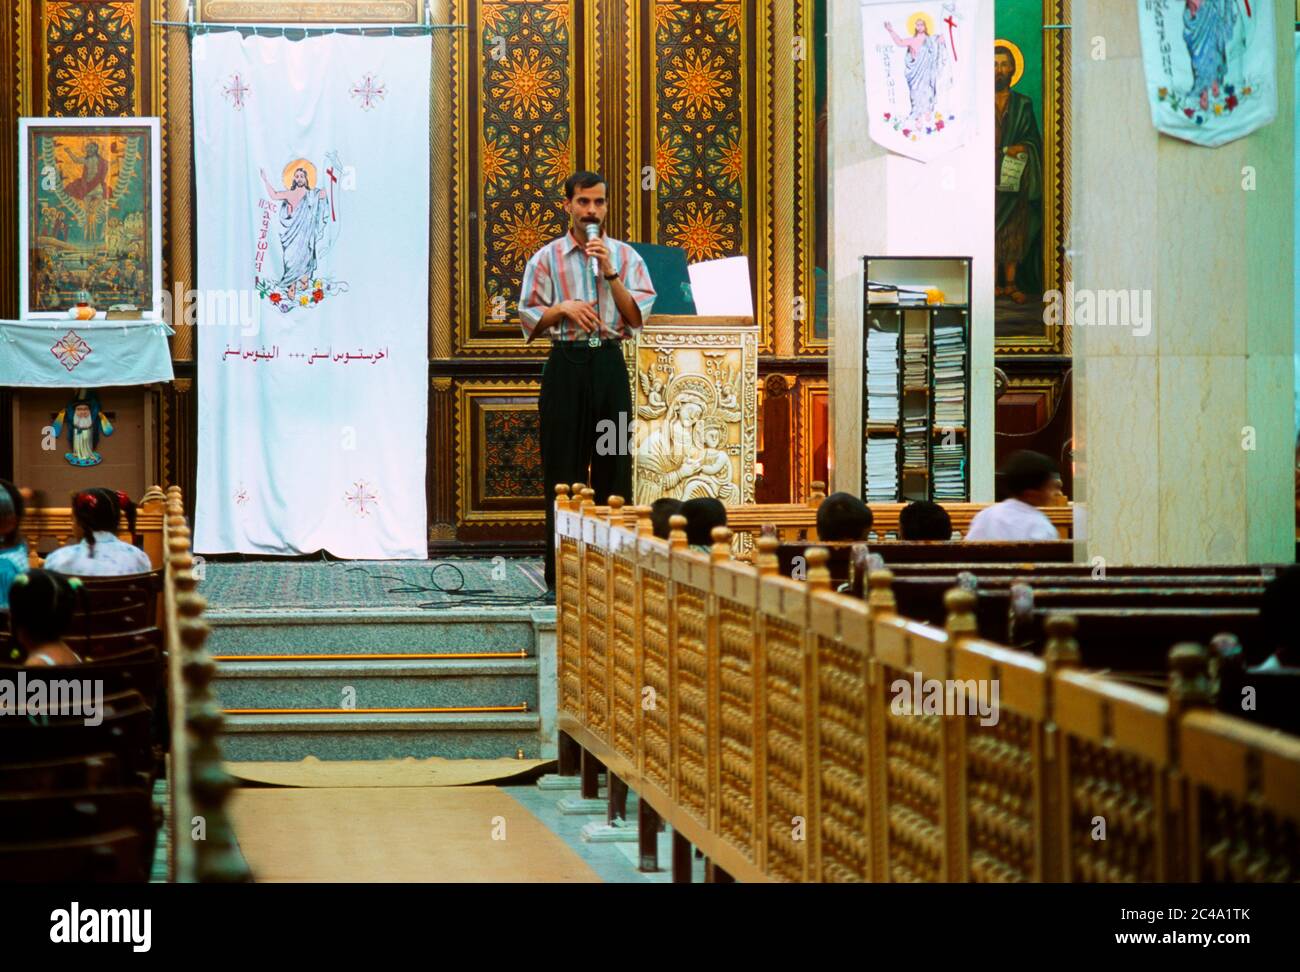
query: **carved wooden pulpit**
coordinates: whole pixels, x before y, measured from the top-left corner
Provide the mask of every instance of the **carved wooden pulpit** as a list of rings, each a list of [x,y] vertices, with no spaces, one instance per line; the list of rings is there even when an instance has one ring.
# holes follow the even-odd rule
[[[624,341],[635,416],[633,435],[633,500],[640,506],[665,496],[686,500],[705,496],[717,498],[728,506],[754,503],[757,426],[757,327],[751,317],[651,315],[635,341]]]

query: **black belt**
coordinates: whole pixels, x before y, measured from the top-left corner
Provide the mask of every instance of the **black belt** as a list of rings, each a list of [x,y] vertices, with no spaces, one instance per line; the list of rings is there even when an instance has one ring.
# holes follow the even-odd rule
[[[551,341],[552,347],[571,348],[582,348],[591,347],[589,340],[584,338],[584,339],[568,341]],[[622,344],[622,339],[616,338],[601,338],[599,346],[618,346]]]

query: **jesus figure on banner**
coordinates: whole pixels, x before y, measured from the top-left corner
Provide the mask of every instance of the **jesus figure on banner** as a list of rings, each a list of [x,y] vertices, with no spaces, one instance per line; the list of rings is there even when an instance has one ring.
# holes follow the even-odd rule
[[[905,75],[910,101],[910,119],[921,122],[934,114],[939,75],[945,60],[946,47],[944,38],[931,35],[928,25],[928,17],[922,14],[915,17],[912,36],[904,38],[898,35],[888,21],[883,24],[896,45],[906,47],[908,51],[905,62]]]
[[[313,187],[315,167],[305,159],[297,159],[286,167],[286,189],[278,190],[272,186],[264,169],[260,170],[268,195],[281,203],[279,215],[281,249],[284,265],[282,274],[277,284],[292,300],[299,291],[310,291],[316,278],[320,244],[328,224],[333,219],[332,204],[324,189]]]
[[[1236,0],[1185,0],[1183,38],[1188,50],[1194,78],[1190,95],[1199,101],[1200,109],[1207,110],[1211,96],[1218,99],[1227,72],[1227,48],[1235,27],[1237,15]]]

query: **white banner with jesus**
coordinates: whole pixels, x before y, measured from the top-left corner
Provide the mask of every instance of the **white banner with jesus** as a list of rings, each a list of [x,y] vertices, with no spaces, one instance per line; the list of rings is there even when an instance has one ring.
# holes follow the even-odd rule
[[[1273,0],[1139,0],[1139,23],[1147,91],[1154,125],[1159,132],[1204,146],[1215,147],[1244,136],[1273,121],[1277,114],[1276,32]]]
[[[870,137],[884,148],[905,156],[928,162],[964,144],[976,127],[975,48],[976,0],[948,0],[944,2],[878,3],[865,0],[861,5],[863,32],[866,93]]]
[[[327,34],[299,40],[224,32],[197,35],[192,50],[197,224],[198,445],[195,550],[201,553],[301,554],[324,550],[342,558],[427,559],[425,486],[427,397],[430,39]]]

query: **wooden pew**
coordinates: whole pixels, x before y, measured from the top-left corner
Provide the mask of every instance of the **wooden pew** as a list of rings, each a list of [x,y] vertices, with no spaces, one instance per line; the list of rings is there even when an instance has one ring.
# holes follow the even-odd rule
[[[1022,542],[980,541],[969,542],[897,541],[847,542],[796,542],[783,542],[778,549],[779,569],[783,576],[791,576],[797,557],[804,557],[806,567],[806,552],[812,546],[824,547],[829,553],[828,565],[833,581],[846,582],[850,576],[854,548],[865,546],[870,554],[878,554],[886,566],[920,563],[944,563],[958,557],[969,564],[1054,563],[1068,564],[1073,558],[1073,541]]]
[[[680,531],[667,543],[642,533],[639,516],[612,499],[609,508],[595,508],[579,489],[556,502],[561,751],[575,743],[586,767],[601,764],[638,793],[647,820],[672,823],[675,842],[692,842],[709,857],[711,874],[750,881],[968,880],[1186,880],[1192,844],[1177,736],[1193,713],[1211,712],[1215,694],[1207,651],[1182,643],[1169,653],[1167,691],[1152,692],[1079,668],[1083,655],[1064,615],[1047,621],[1048,642],[1039,657],[979,638],[973,592],[949,590],[943,629],[898,616],[886,569],[873,573],[866,601],[832,593],[826,552],[809,549],[806,581],[779,576],[776,538],[759,538],[752,563],[730,557],[729,530],[719,527],[708,555],[688,548]],[[899,685],[913,678],[943,682],[969,713],[984,687],[1000,685],[998,718],[988,724],[958,712],[899,707]],[[1268,813],[1294,827],[1295,814],[1287,800],[1249,788],[1242,787]],[[1289,867],[1300,867],[1300,850],[1293,843],[1276,845]],[[1300,771],[1300,753],[1282,754],[1280,774]],[[1094,837],[1097,818],[1107,821],[1106,842]],[[1220,715],[1238,730],[1253,728]]]
[[[83,837],[18,843],[10,841],[11,835],[6,835],[0,843],[0,874],[6,875],[6,880],[22,883],[87,882],[106,883],[143,883],[149,879],[145,836],[133,829],[125,829]]]
[[[104,695],[102,721],[98,726],[85,726],[83,715],[51,716],[38,725],[26,719],[0,719],[0,752],[22,754],[25,759],[36,760],[78,756],[86,753],[108,751],[115,753],[121,761],[127,779],[151,788],[156,772],[156,761],[150,729],[152,713],[138,692],[130,691],[112,695]],[[38,677],[40,669],[28,669],[28,679]]]
[[[107,751],[88,755],[65,757],[35,762],[0,762],[0,793],[69,791],[88,790],[122,785],[121,761],[114,753]]]

